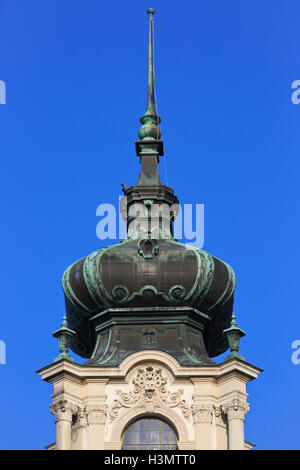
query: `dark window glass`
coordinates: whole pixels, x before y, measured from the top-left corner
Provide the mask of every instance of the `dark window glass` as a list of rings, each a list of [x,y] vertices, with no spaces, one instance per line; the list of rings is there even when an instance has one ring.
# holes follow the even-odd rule
[[[147,418],[136,421],[128,427],[123,436],[123,449],[132,450],[137,450],[141,449],[154,450],[164,449],[165,450],[174,450],[178,448],[176,444],[177,440],[176,435],[172,427],[163,421],[155,418]]]

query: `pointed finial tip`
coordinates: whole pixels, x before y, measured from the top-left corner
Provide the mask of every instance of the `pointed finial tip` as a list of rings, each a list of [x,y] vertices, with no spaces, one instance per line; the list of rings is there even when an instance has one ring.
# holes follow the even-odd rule
[[[155,10],[151,8],[150,7],[147,11],[148,14],[154,14],[155,12]]]
[[[234,312],[232,312],[231,322],[231,326],[237,326],[236,316]]]

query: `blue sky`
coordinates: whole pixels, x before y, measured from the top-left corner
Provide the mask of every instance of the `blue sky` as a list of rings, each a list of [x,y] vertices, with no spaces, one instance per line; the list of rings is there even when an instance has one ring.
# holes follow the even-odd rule
[[[57,341],[50,334],[59,327],[65,309],[60,278],[67,265],[108,243],[96,238],[96,207],[102,203],[117,203],[122,184],[136,184],[139,168],[134,146],[141,115],[145,112],[146,96],[148,7],[155,8],[155,51],[156,91],[166,158],[166,170],[160,165],[161,179],[173,188],[182,203],[205,204],[205,250],[231,264],[237,276],[235,308],[239,326],[248,334],[241,342],[241,354],[250,362],[264,369],[258,379],[248,385],[250,411],[246,418],[246,440],[256,443],[256,449],[299,449],[299,386],[300,366],[291,362],[291,343],[300,338],[299,291],[299,194],[300,106],[291,102],[291,83],[300,78],[299,47],[299,2],[292,0],[236,0],[205,2],[193,0],[183,3],[176,0],[151,3],[142,0],[109,2],[69,0],[0,0],[0,37],[1,45],[0,78],[7,86],[7,103],[0,106],[2,259],[1,280],[2,289],[0,338],[7,345],[7,365],[0,365],[2,417],[1,449],[40,449],[55,440],[54,417],[49,414],[51,386],[42,382],[35,371],[51,362],[58,353]]]

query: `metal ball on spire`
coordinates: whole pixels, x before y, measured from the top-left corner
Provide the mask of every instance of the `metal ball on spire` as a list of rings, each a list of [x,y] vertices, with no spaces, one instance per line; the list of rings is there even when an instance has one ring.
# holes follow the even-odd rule
[[[155,12],[156,11],[151,8],[150,7],[147,11],[148,14],[154,14]]]

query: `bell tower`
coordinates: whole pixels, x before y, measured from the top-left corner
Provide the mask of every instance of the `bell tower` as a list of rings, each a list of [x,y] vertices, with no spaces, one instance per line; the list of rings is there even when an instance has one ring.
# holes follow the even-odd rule
[[[61,327],[52,334],[59,342],[59,354],[51,364],[38,371],[42,379],[53,386],[51,413],[55,416],[56,442],[47,449],[68,450],[98,449],[115,450],[186,450],[216,449],[245,450],[254,447],[244,438],[244,420],[249,408],[247,400],[246,384],[257,377],[262,370],[247,362],[239,353],[239,341],[245,334],[238,326],[232,309],[236,275],[228,264],[200,249],[179,242],[173,238],[173,223],[178,212],[179,202],[172,189],[162,184],[159,175],[159,160],[165,155],[155,100],[153,54],[153,10],[149,8],[148,80],[146,113],[140,118],[141,125],[135,147],[140,163],[140,172],[137,183],[129,187],[123,187],[124,196],[121,202],[121,212],[127,224],[127,237],[123,242],[100,249],[67,267],[62,280],[66,309]],[[69,354],[69,348],[87,360],[82,364],[76,364]],[[213,358],[225,352],[229,347],[231,352],[223,363],[217,363]]]

